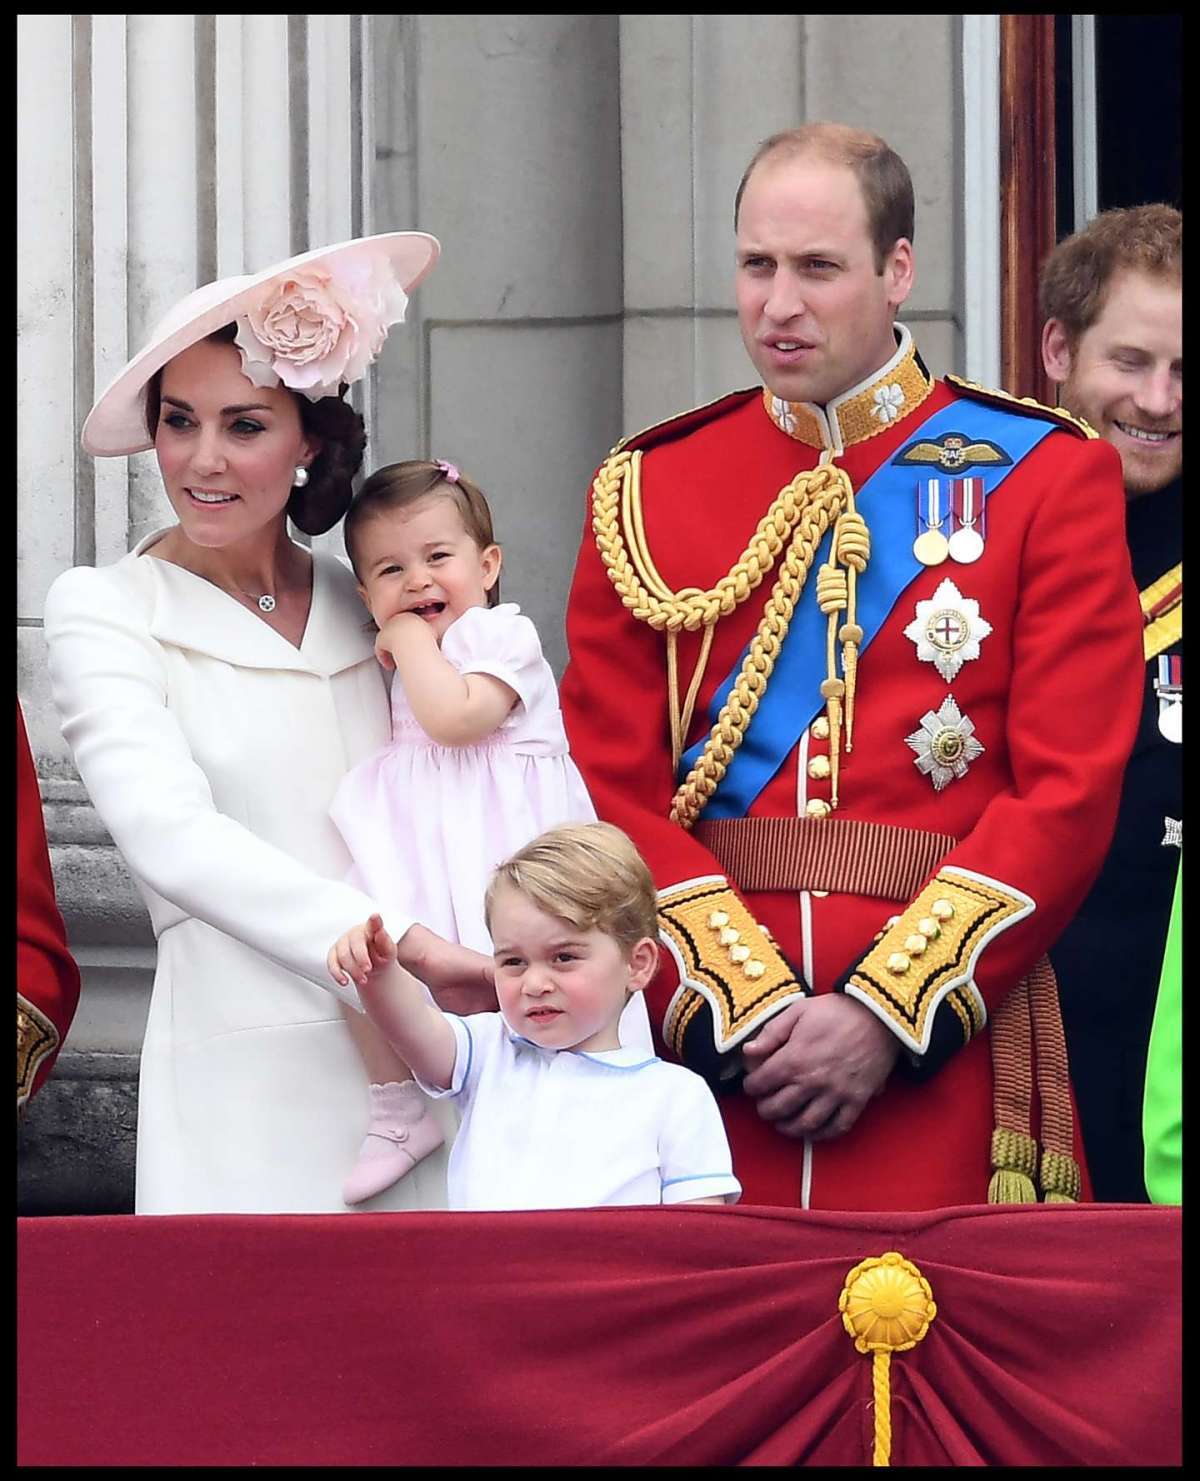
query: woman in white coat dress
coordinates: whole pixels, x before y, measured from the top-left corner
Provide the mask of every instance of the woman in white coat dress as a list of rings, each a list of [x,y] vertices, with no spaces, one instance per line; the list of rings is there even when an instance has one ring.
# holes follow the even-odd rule
[[[98,457],[154,448],[177,523],[150,535],[112,567],[69,569],[50,587],[44,616],[53,694],[79,774],[146,900],[158,942],[157,967],[140,1065],[136,1202],[137,1212],[345,1212],[339,1188],[361,1140],[366,1094],[363,1072],[335,993],[358,1005],[352,989],[338,989],[325,966],[329,944],[378,905],[342,881],[350,861],[327,809],[341,776],[389,738],[388,698],[367,618],[347,567],[290,539],[287,518],[309,534],[323,533],[344,515],[364,445],[361,419],[340,396],[366,369],[438,252],[436,240],[421,233],[391,233],[301,255],[262,273],[205,285],[175,308],[97,402],[84,426],[83,447]],[[489,962],[405,919],[387,921],[403,944],[403,959],[448,1007],[467,1012],[494,1006]],[[445,1206],[445,1151],[363,1207],[373,1210]]]

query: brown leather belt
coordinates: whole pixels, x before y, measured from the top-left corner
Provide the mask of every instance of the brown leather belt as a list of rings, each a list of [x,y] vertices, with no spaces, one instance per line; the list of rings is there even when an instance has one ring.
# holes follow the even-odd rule
[[[952,836],[916,829],[836,817],[782,817],[700,820],[694,828],[694,836],[714,855],[736,887],[744,891],[814,890],[859,894],[894,900],[909,900],[917,894],[957,842]]]

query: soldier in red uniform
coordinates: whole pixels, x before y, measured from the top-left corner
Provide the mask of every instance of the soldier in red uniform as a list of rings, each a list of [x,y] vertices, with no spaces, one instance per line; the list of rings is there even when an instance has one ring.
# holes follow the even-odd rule
[[[913,285],[913,191],[906,166],[877,136],[822,123],[767,140],[746,170],[735,207],[738,316],[748,353],[764,383],[625,440],[598,470],[566,619],[571,659],[560,693],[572,747],[600,814],[634,836],[656,876],[667,963],[647,998],[665,1045],[717,1085],[747,1202],[820,1208],[895,1209],[1086,1195],[1051,974],[1041,959],[1084,895],[1109,843],[1122,770],[1138,720],[1136,593],[1124,548],[1122,476],[1115,452],[1069,415],[929,374],[896,314]]]
[[[19,703],[17,711],[17,1098],[18,1112],[44,1083],[74,1015],[80,992],[80,974],[67,946],[65,928],[56,901],[36,772]]]

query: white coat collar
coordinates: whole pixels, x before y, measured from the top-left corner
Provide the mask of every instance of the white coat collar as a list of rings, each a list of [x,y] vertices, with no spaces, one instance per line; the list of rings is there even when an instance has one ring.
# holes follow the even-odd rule
[[[149,631],[158,641],[225,660],[240,667],[310,672],[327,677],[373,657],[375,633],[357,592],[354,574],[334,557],[313,551],[313,599],[303,639],[298,649],[226,592],[185,568],[143,553],[167,531],[165,527],[141,539],[126,560],[134,562],[149,580],[153,595]]]

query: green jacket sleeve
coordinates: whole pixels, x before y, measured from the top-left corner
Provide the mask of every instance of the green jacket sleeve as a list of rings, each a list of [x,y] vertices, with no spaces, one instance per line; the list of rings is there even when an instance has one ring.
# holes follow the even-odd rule
[[[1182,987],[1181,906],[1182,863],[1181,859],[1165,950],[1164,961],[1148,1053],[1144,1101],[1145,1182],[1152,1203],[1180,1204],[1181,1198],[1182,1128],[1181,1090],[1182,1074],[1181,1012]]]

